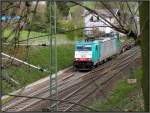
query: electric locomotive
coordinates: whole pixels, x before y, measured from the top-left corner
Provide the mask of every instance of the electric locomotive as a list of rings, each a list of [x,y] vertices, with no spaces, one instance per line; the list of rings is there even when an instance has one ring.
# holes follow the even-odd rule
[[[78,41],[75,43],[75,47],[74,62],[74,67],[78,70],[89,70],[93,68],[94,67],[95,67],[100,63],[115,55],[119,54],[121,51],[121,43],[119,39],[119,34],[115,33],[112,37],[102,37],[98,39],[87,41],[88,40]]]

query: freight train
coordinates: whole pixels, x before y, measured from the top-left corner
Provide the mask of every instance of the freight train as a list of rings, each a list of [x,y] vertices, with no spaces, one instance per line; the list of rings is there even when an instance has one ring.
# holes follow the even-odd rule
[[[119,35],[118,33],[114,33],[111,37],[102,37],[98,39],[90,40],[77,41],[75,44],[75,48],[74,61],[74,68],[77,70],[90,70],[94,67],[95,67],[102,62],[105,62],[107,59],[112,58],[112,57],[121,53],[121,43],[119,39]]]

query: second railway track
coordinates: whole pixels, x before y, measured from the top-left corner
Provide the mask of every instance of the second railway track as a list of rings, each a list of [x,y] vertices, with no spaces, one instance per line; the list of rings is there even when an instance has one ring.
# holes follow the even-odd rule
[[[80,103],[80,102],[88,97],[92,92],[96,91],[97,87],[93,88],[93,90],[89,92],[88,93],[86,89],[87,89],[99,79],[101,79],[101,87],[107,80],[107,82],[123,69],[131,64],[131,61],[135,60],[140,57],[139,52],[138,54],[139,48],[135,47],[134,50],[134,52],[130,52],[128,51],[121,55],[117,58],[116,62],[112,63],[109,64],[109,62],[104,65],[97,68],[87,73],[84,73],[80,74],[77,72],[73,72],[69,71],[59,82],[58,86],[59,94],[59,98],[65,100],[71,101],[76,103]],[[27,96],[33,96],[33,99],[25,98],[20,99],[14,103],[13,104],[9,104],[3,105],[2,111],[35,111],[36,105],[42,103],[43,101],[39,99],[35,99],[34,96],[39,97],[50,98],[49,95],[49,86],[46,87],[45,87],[39,91],[35,92]],[[63,102],[58,102],[59,107],[59,111],[69,111],[76,105],[72,104],[68,104]],[[75,75],[78,74],[78,76]],[[136,57],[135,55],[136,53]]]

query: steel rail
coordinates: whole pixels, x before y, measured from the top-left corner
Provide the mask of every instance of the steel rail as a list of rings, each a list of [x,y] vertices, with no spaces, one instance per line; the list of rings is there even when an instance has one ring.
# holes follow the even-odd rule
[[[64,98],[62,99],[66,99],[70,97],[76,93],[78,91],[80,91],[80,87],[79,90],[77,90],[68,95]],[[120,66],[120,65],[117,65],[117,67],[121,67]],[[124,64],[122,64],[121,66],[126,64],[125,62]],[[84,85],[87,87],[89,85]],[[94,79],[97,80],[99,78]],[[81,87],[84,88],[86,87]],[[125,61],[125,60],[124,59],[124,61]],[[128,62],[129,62],[129,61],[128,60]],[[101,75],[101,77],[102,77],[102,76]],[[93,81],[92,80],[92,82],[93,82]],[[53,106],[54,106],[54,105],[53,104]]]
[[[85,99],[98,89],[99,88],[96,88],[89,93],[83,96],[78,100],[74,103],[78,103]],[[70,106],[63,111],[69,111],[73,106],[74,108],[75,104],[71,104],[71,106]]]
[[[85,83],[89,80],[91,80],[89,84],[88,82],[85,86],[79,88],[70,95],[69,98],[71,96],[80,90],[86,87],[88,86],[86,85],[90,85],[93,81],[94,80],[88,79],[83,82],[77,83],[69,86],[69,88],[72,88],[74,86],[80,85],[80,83]],[[36,104],[38,102],[42,100],[35,100],[34,102],[30,103],[22,108],[21,108],[16,111],[22,111],[26,109],[32,105]],[[49,96],[48,91],[47,89],[45,92],[44,90],[45,94],[42,93],[44,92],[42,92],[39,94],[38,95],[42,94],[43,95],[45,95]],[[66,87],[65,88],[61,88],[63,89],[59,92],[63,92],[67,90],[65,89],[69,89]],[[104,76],[105,74],[107,72],[104,72]],[[96,80],[98,78],[97,76]],[[102,75],[101,76],[102,78]],[[42,97],[43,97],[44,96],[42,96]],[[26,100],[27,100],[27,99],[26,98]],[[28,98],[28,100],[29,100],[29,99]],[[36,95],[36,96],[37,96],[37,95]]]
[[[2,107],[4,110],[5,111],[13,107],[18,104],[20,104],[24,101],[27,101],[29,99],[27,98],[23,98],[21,99],[15,103],[13,103],[4,107]],[[37,96],[43,93],[48,92],[49,88],[49,86],[45,87],[44,87],[37,91],[30,94],[29,96]],[[61,80],[60,79],[60,81],[61,81]]]
[[[102,85],[106,85],[104,84],[111,80],[116,76],[124,69],[132,62],[127,61],[129,62],[126,62],[126,63],[122,65],[123,66],[118,68],[122,68],[116,71],[117,70],[112,70],[115,72],[111,75],[113,76],[111,76],[100,84],[100,85],[104,86]],[[76,103],[82,102],[81,101],[88,97],[91,93],[92,92],[89,93],[78,100],[77,99]],[[75,106],[77,106],[75,104],[71,104],[71,106],[70,106],[64,110],[65,112],[70,110]],[[94,93],[93,90],[92,93]],[[97,88],[96,87],[96,89],[97,89]],[[102,88],[101,87],[101,89],[102,89]]]
[[[129,59],[131,56],[129,57],[130,56],[126,57],[126,61],[128,57]],[[87,75],[86,73],[85,75]],[[103,69],[103,68],[102,67],[102,69]],[[97,69],[97,71],[98,71],[98,70]],[[90,79],[90,78],[89,77],[89,79]]]

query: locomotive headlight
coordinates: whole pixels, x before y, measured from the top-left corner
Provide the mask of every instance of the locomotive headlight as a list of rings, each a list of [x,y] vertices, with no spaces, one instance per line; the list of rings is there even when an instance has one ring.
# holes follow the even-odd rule
[[[92,59],[91,58],[87,58],[88,61],[92,61]]]
[[[78,59],[80,58],[75,58],[76,61],[80,60]]]

